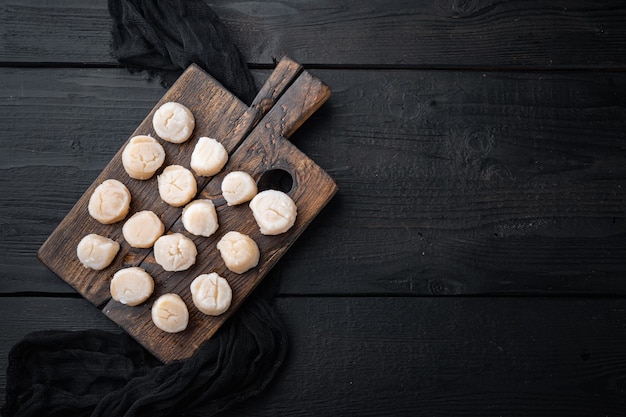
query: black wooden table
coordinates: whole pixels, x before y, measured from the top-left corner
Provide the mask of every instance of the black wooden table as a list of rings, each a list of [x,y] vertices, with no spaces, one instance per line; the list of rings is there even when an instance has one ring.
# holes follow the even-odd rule
[[[626,3],[618,1],[375,0],[316,0],[272,2],[212,1],[213,9],[224,20],[260,85],[271,72],[273,59],[288,54],[332,87],[332,98],[292,136],[292,141],[335,178],[341,190],[273,271],[272,278],[281,280],[276,303],[289,329],[290,354],[278,377],[262,395],[241,405],[225,415],[564,416],[626,416],[626,40]],[[164,92],[159,83],[120,68],[108,53],[110,22],[104,0],[0,0],[0,320],[0,367],[4,370],[8,349],[30,331],[42,329],[117,329],[116,325],[37,261],[35,252]],[[0,373],[0,394],[4,396],[5,372]]]

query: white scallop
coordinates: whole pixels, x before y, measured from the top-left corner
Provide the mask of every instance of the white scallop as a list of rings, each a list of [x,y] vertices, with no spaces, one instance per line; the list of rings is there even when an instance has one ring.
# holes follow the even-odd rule
[[[90,198],[88,205],[88,211],[91,216],[102,224],[111,224],[124,219],[128,213],[131,199],[131,194],[127,187],[119,181],[114,179],[106,179],[103,183],[96,187]]]
[[[213,235],[219,226],[218,219],[215,207],[212,201],[207,199],[201,199],[199,200],[195,200],[186,205],[182,213],[182,221],[183,225],[187,231],[195,235],[207,237]]]
[[[131,178],[141,180],[146,180],[152,177],[155,173],[163,164],[165,160],[165,151],[162,145],[155,139],[149,136],[140,135],[131,138],[129,142],[124,149],[122,153],[122,161],[124,169]]]
[[[130,306],[135,306],[140,304],[147,300],[152,294],[154,290],[154,282],[152,277],[143,268],[137,267],[130,267],[119,270],[115,273],[110,284],[110,291],[113,299],[123,304]]]
[[[177,333],[186,329],[189,321],[189,313],[186,304],[179,295],[172,293],[168,293],[159,297],[154,303],[151,310],[151,316],[153,321],[157,328],[169,333]]]
[[[260,258],[260,254],[258,246],[254,240],[248,236],[239,232],[234,231],[230,231],[223,236],[217,244],[217,248],[220,252],[222,258],[227,268],[233,272],[241,274],[257,266]]]
[[[258,190],[256,183],[252,177],[248,173],[241,171],[233,171],[226,175],[222,181],[221,188],[223,196],[229,206],[237,205],[249,201],[257,194]]]
[[[212,176],[220,172],[227,162],[228,158],[228,153],[222,144],[215,139],[207,137],[200,137],[191,156],[190,166],[199,176]]]
[[[285,232],[291,228],[295,222],[297,214],[297,208],[293,200],[286,193],[276,190],[266,190],[256,195],[250,203],[250,207],[262,234],[267,235],[277,235]]]
[[[191,172],[183,166],[177,165],[170,165],[165,168],[161,174],[157,177],[159,194],[162,200],[171,206],[178,207],[185,205],[197,194],[197,184],[195,178]]]
[[[166,271],[181,271],[189,269],[196,262],[197,250],[193,241],[180,233],[174,233],[162,236],[155,242],[153,251],[156,262]]]
[[[150,248],[154,243],[164,232],[164,224],[154,212],[148,210],[144,210],[136,213],[126,221],[122,229],[123,236],[130,246],[137,248]]]
[[[181,104],[176,102],[168,102],[160,106],[155,113],[152,120],[154,129],[157,135],[168,142],[179,144],[184,142],[190,138],[195,126],[195,119],[192,113],[188,108]]]
[[[194,304],[202,313],[213,316],[217,316],[222,314],[227,311],[230,306],[232,299],[232,290],[227,280],[215,273],[203,274],[194,279],[190,286],[190,290],[192,294],[192,299]]]
[[[96,234],[89,234],[83,237],[77,246],[77,256],[84,267],[96,270],[101,270],[110,265],[117,254],[119,250],[120,246],[116,241]]]

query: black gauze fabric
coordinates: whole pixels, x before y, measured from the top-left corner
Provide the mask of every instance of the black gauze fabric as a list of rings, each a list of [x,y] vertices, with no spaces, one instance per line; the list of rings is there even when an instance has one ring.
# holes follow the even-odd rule
[[[197,64],[208,72],[227,89],[249,105],[255,95],[255,85],[250,73],[237,48],[231,40],[222,22],[209,6],[202,0],[109,0],[109,12],[114,21],[112,45],[113,54],[119,61],[130,69],[146,70],[151,74],[159,75],[167,86],[171,85],[191,62]]]
[[[32,333],[15,345],[9,354],[6,400],[0,412],[3,417],[21,416],[56,417],[89,416],[93,417],[176,416],[212,416],[234,404],[261,392],[273,378],[285,358],[287,347],[286,331],[271,302],[278,282],[270,275],[213,337],[202,345],[190,359],[163,365],[127,334],[92,330],[72,332],[64,331],[46,331]],[[113,55],[130,70],[143,70],[162,76],[167,84],[173,82],[189,64],[196,63],[245,102],[250,102],[254,95],[254,84],[247,67],[214,12],[202,0],[109,0],[109,10],[113,19]]]
[[[72,332],[66,331],[45,331],[30,333],[10,351],[7,375],[7,401],[2,409],[2,416],[38,417],[111,416],[122,417],[213,416],[230,406],[262,391],[275,375],[285,357],[287,340],[280,318],[267,300],[267,294],[261,294],[249,300],[211,339],[204,343],[190,359],[163,365],[126,334],[93,330]]]

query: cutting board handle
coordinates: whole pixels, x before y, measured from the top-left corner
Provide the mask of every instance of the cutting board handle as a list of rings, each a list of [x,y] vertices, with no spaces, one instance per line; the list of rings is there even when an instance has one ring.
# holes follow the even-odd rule
[[[281,128],[276,133],[280,136],[287,138],[301,126],[330,96],[330,88],[304,70],[300,64],[285,55],[278,63],[274,70],[264,84],[250,106],[234,126],[231,134],[240,144],[261,121],[266,124],[270,124]]]

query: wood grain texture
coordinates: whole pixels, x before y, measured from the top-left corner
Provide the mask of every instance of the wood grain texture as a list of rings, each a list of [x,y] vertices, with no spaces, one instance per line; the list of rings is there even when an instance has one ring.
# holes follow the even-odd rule
[[[341,75],[333,71],[336,77],[327,77],[335,95],[317,116],[325,121],[302,133],[301,149],[329,170],[342,190],[307,240],[302,240],[282,262],[283,274],[294,278],[284,281],[282,293],[342,293],[357,288],[367,293],[457,294],[502,292],[623,293],[626,248],[625,135],[626,100],[623,74],[607,78],[594,73],[420,72],[416,71],[372,72],[346,72]],[[312,285],[314,276],[335,276],[343,279],[327,280],[328,289]],[[339,249],[323,242],[342,242]]]
[[[336,192],[336,185],[320,167],[286,140],[304,121],[328,99],[331,91],[322,82],[301,69],[297,63],[287,58],[276,69],[249,109],[199,68],[192,65],[164,95],[130,136],[145,135],[157,136],[152,126],[153,113],[166,102],[177,102],[186,106],[195,117],[195,129],[190,139],[180,145],[161,141],[166,153],[164,166],[173,165],[187,166],[197,138],[203,136],[217,138],[229,154],[229,161],[220,174],[211,178],[195,176],[200,195],[213,201],[218,208],[220,229],[209,239],[190,235],[180,222],[181,208],[171,206],[161,201],[156,184],[158,173],[146,181],[130,179],[122,166],[121,155],[127,140],[38,251],[38,257],[44,264],[117,323],[164,362],[187,358],[220,327],[223,322],[235,311],[300,235]],[[111,225],[102,225],[89,216],[87,206],[94,189],[104,181],[111,178],[119,180],[127,186],[132,197],[129,215],[144,210],[151,210],[162,220],[166,233],[177,232],[194,239],[199,254],[194,265],[186,271],[175,273],[164,271],[155,261],[151,249],[133,249],[121,236],[121,222]],[[249,172],[259,184],[263,176],[276,170],[281,170],[291,176],[293,185],[288,193],[298,208],[297,221],[289,231],[279,236],[263,236],[247,207],[228,207],[221,195],[222,178],[230,171]],[[208,317],[194,309],[189,286],[197,275],[216,271],[228,280],[235,293],[228,312],[218,317]],[[138,307],[128,307],[112,300],[109,289],[110,279],[114,272],[128,266],[139,266],[148,271],[155,281],[156,290],[150,300]],[[225,233],[233,230],[246,234],[258,244],[262,255],[258,267],[244,274],[230,273],[223,263],[215,245]],[[180,294],[191,309],[190,323],[186,331],[175,334],[167,334],[154,327],[150,313],[152,301],[164,293]],[[108,237],[120,243],[120,251],[109,266],[100,271],[84,268],[75,254],[78,243],[89,232]]]
[[[135,128],[166,91],[156,83],[146,80],[143,76],[129,74],[122,70],[65,70],[6,68],[1,70],[0,97],[0,142],[3,150],[0,154],[0,181],[3,191],[0,207],[2,226],[0,273],[0,292],[29,292],[34,291],[67,293],[71,289],[33,257],[37,250],[107,164]]]
[[[175,273],[166,273],[157,265],[152,257],[148,256],[139,266],[150,272],[154,279],[156,288],[152,299],[166,293],[178,293],[190,308],[189,326],[184,332],[168,335],[155,328],[152,322],[149,302],[137,307],[127,307],[115,301],[109,301],[103,309],[105,314],[132,335],[160,359],[167,361],[187,358],[229,318],[303,232],[336,191],[336,186],[328,175],[289,142],[271,132],[274,125],[265,118],[231,157],[223,171],[212,179],[202,193],[202,197],[212,199],[217,207],[220,229],[209,238],[192,237],[200,254],[195,265],[188,270]],[[298,208],[296,223],[286,233],[276,236],[262,236],[247,204],[229,208],[223,199],[219,199],[221,181],[226,173],[238,170],[250,173],[256,180],[271,169],[280,169],[290,173],[293,179],[293,188],[287,192]],[[228,312],[216,317],[207,317],[194,308],[189,287],[194,278],[200,274],[214,272],[227,279],[233,291],[233,298]],[[258,267],[243,274],[236,274],[226,268],[216,247],[217,242],[228,232],[234,230],[250,236],[257,244],[261,253]],[[171,228],[172,232],[186,233],[179,219]]]
[[[110,162],[87,189],[39,250],[38,257],[44,264],[96,306],[102,306],[110,299],[109,282],[112,274],[124,266],[136,266],[148,254],[149,250],[135,250],[126,243],[121,234],[120,221],[115,225],[103,225],[88,215],[87,206],[94,189],[107,179],[118,179],[128,188],[132,197],[129,215],[142,210],[151,210],[161,219],[167,231],[180,215],[180,209],[168,205],[160,199],[157,184],[157,174],[148,180],[142,181],[129,178],[122,165],[121,154],[127,142],[133,137],[139,135],[157,136],[152,126],[153,113],[163,104],[172,101],[178,102],[188,107],[195,117],[194,140],[200,135],[219,138],[228,152],[232,152],[236,147],[240,138],[228,135],[247,108],[229,92],[217,84],[208,82],[209,78],[198,67],[190,67],[186,72],[159,101],[119,149]],[[88,233],[95,233],[120,242],[120,251],[110,266],[98,272],[85,268],[74,254],[79,241]],[[190,140],[182,144],[173,144],[161,140],[166,156],[163,166],[174,165],[187,166],[196,141]],[[205,185],[206,179],[196,177],[200,189]]]
[[[427,68],[501,68],[505,67],[528,68],[624,68],[626,64],[626,29],[623,24],[626,14],[626,8],[623,3],[607,0],[593,2],[560,0],[513,2],[494,0],[442,0],[438,1],[382,0],[363,2],[352,0],[313,0],[280,2],[220,1],[211,1],[212,7],[224,22],[247,62],[258,64],[271,64],[274,59],[286,54],[307,65],[356,66],[405,66]],[[67,0],[62,2],[2,0],[0,4],[0,62],[45,63],[86,63],[100,65],[115,64],[109,53],[109,33],[110,21],[104,1]]]
[[[616,299],[457,297],[295,297],[276,299],[276,305],[288,328],[290,348],[286,363],[267,390],[224,414],[228,416],[329,415],[465,416],[523,415],[528,416],[621,416],[626,405],[625,391],[626,358],[622,349],[626,339],[625,300]],[[25,333],[40,329],[80,330],[95,327],[115,332],[116,326],[85,300],[37,297],[2,298],[3,323],[0,327],[0,368],[5,369],[7,352]],[[5,374],[0,374],[0,396],[5,391]]]
[[[327,99],[330,92],[321,82],[304,72],[289,88],[231,156],[228,163],[221,172],[212,178],[203,189],[201,196],[212,200],[216,205],[220,226],[217,233],[208,238],[192,237],[200,255],[195,265],[188,270],[170,274],[160,269],[150,255],[139,266],[150,272],[154,279],[156,288],[153,299],[165,293],[178,293],[189,307],[193,305],[189,286],[195,277],[203,273],[215,272],[227,279],[233,291],[233,298],[229,311],[217,317],[208,317],[190,307],[190,322],[186,331],[178,334],[164,334],[153,327],[149,303],[131,308],[110,300],[103,309],[104,313],[138,340],[159,358],[168,361],[187,358],[230,317],[302,233],[336,192],[336,185],[322,169],[282,136],[288,136],[317,108]],[[229,208],[222,197],[220,188],[224,175],[236,170],[247,172],[259,183],[264,175],[273,170],[282,170],[290,175],[293,183],[291,189],[285,190],[299,208],[296,222],[290,230],[278,236],[262,236],[247,204]],[[215,244],[228,232],[234,230],[248,235],[257,243],[261,253],[259,266],[243,274],[236,274],[225,268]],[[179,218],[171,228],[172,232],[186,233]]]
[[[626,6],[623,1],[379,0],[299,0],[277,1],[219,0],[210,2],[252,68],[270,68],[274,58],[288,53],[330,85],[334,96],[289,139],[337,180],[340,191],[271,271],[281,284],[277,305],[288,327],[290,348],[287,360],[272,384],[259,396],[223,414],[230,416],[392,415],[397,416],[624,416],[625,391],[626,198],[626,150]],[[109,21],[104,0],[0,0],[0,315],[0,369],[5,369],[7,350],[31,329],[120,329],[35,259],[36,251],[164,93],[157,83],[118,69],[109,54]],[[244,118],[254,121],[263,104],[258,101]],[[270,70],[255,70],[258,87],[269,77]],[[0,399],[5,385],[5,373],[0,371]]]
[[[626,358],[615,342],[625,337],[623,300],[594,300],[480,297],[476,298],[414,298],[341,297],[323,298],[279,299],[278,304],[288,324],[291,343],[290,355],[283,371],[267,393],[225,414],[232,416],[298,415],[303,416],[335,415],[396,416],[558,416],[621,415],[626,405],[624,397]]]
[[[623,294],[626,252],[624,207],[626,126],[626,80],[622,73],[555,72],[502,72],[317,70],[311,72],[327,82],[335,94],[292,138],[295,144],[336,179],[341,191],[280,262],[282,294],[401,294],[570,293]],[[117,70],[0,70],[9,83],[0,85],[3,128],[0,141],[7,144],[1,156],[3,203],[0,207],[4,237],[0,242],[0,288],[8,292],[37,291],[68,292],[68,288],[32,259],[38,247],[93,180],[162,93],[159,86]],[[271,72],[258,71],[259,85]],[[38,186],[41,177],[48,178],[44,188]],[[29,190],[41,190],[35,201]]]

